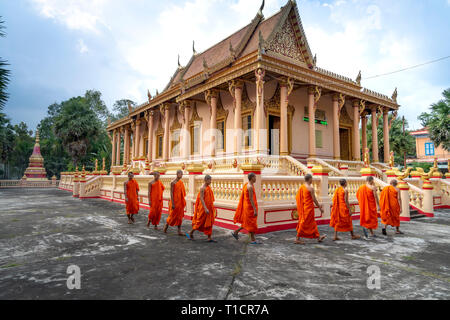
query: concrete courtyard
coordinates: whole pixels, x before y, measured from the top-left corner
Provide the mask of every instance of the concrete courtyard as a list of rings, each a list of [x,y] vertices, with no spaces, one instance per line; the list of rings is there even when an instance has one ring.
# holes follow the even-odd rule
[[[319,232],[329,235],[323,244],[310,240],[304,247],[293,244],[295,230],[266,234],[258,237],[264,244],[248,245],[244,234],[239,242],[231,237],[228,230],[215,228],[214,235],[218,243],[206,243],[204,235],[197,234],[197,240],[193,242],[177,235],[174,228],[169,229],[169,235],[145,227],[148,211],[141,210],[135,225],[128,225],[122,205],[98,199],[81,200],[73,198],[70,193],[54,189],[0,189],[0,299],[450,299],[450,210],[437,211],[434,218],[423,218],[402,224],[401,228],[406,235],[394,236],[393,229],[388,229],[388,237],[382,236],[380,228],[375,239],[350,241],[348,235],[341,234],[343,241],[336,243],[331,240],[333,232],[329,226],[319,226]],[[70,265],[78,265],[81,271],[81,290],[68,290],[66,283],[68,278],[67,269]],[[367,282],[369,275],[367,271],[370,266],[378,266],[380,271],[380,289],[368,289]],[[183,232],[190,229],[191,221],[184,221]],[[355,221],[355,231],[362,236],[359,221]],[[161,224],[167,219],[164,214]]]

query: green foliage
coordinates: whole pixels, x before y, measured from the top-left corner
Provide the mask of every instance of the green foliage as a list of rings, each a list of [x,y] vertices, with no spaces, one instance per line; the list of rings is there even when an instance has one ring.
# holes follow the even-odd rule
[[[394,159],[395,163],[403,165],[404,161],[404,154],[406,151],[406,157],[408,158],[415,157],[416,153],[416,148],[415,141],[414,137],[409,134],[408,125],[407,121],[405,119],[405,131],[403,134],[403,119],[396,118],[392,123],[389,135],[390,139],[390,151],[394,151]],[[382,119],[379,121],[377,134],[378,140],[378,147],[379,159],[383,163],[384,153],[383,123]],[[370,155],[372,159],[372,122],[370,116],[367,123],[367,144],[370,151]],[[389,121],[393,120],[392,119],[392,115],[389,115]]]
[[[134,108],[137,104],[134,101],[126,99],[122,99],[115,102],[113,106],[113,112],[114,112],[111,117],[111,121],[113,122],[121,119],[127,116],[128,116],[129,112],[128,105],[129,105]]]
[[[0,58],[0,111],[2,110],[6,103],[9,96],[6,90],[7,90],[7,86],[10,80],[10,71],[5,68],[9,65],[7,62]],[[5,35],[3,21],[1,19],[1,15],[0,18],[0,37],[4,37]]]
[[[409,167],[413,167],[414,169],[418,167],[423,168],[425,172],[429,172],[429,171],[434,164],[433,163],[419,162],[414,162],[407,165]]]
[[[423,126],[428,128],[429,133],[431,141],[433,141],[436,147],[442,146],[446,151],[450,151],[450,88],[443,92],[443,99],[438,102],[431,105],[431,113],[422,113],[418,118],[421,122]]]

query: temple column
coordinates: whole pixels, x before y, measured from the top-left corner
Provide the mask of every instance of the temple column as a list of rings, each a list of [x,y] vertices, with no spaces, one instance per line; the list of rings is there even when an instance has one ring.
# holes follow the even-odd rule
[[[378,149],[378,138],[377,134],[378,130],[378,123],[377,110],[375,107],[371,108],[372,124],[372,161],[375,162],[379,162]]]
[[[140,131],[141,119],[137,119],[136,122],[135,140],[135,159],[139,158],[140,156],[140,139],[141,135]]]
[[[383,112],[383,128],[384,148],[384,163],[388,164],[389,163],[390,155],[390,140],[389,133],[390,135],[389,124],[388,109],[384,107]]]
[[[243,81],[239,80],[233,80],[229,86],[229,90],[233,98],[234,102],[234,155],[240,155],[242,148],[242,99]]]
[[[363,151],[366,150],[367,146],[367,118],[365,113],[363,113],[363,115],[361,117],[361,123],[362,145],[362,149]]]
[[[316,147],[315,126],[315,113],[316,105],[321,95],[321,89],[318,87],[308,87],[308,106],[309,128],[309,157],[314,158],[316,155]]]
[[[293,87],[293,82],[290,78],[284,77],[280,82],[280,155],[289,155],[288,136],[288,117],[287,110],[288,108],[289,96],[292,91]]]
[[[145,148],[144,144],[145,144],[144,134],[145,128],[143,120],[142,121],[141,123],[144,130],[141,130],[139,141],[139,157],[140,159],[144,158],[144,152]]]
[[[334,94],[332,98],[333,112],[333,155],[334,159],[340,159],[340,146],[339,127],[339,120],[340,116],[339,103],[339,94]]]
[[[161,107],[161,113],[164,114],[164,135],[163,154],[163,160],[168,162],[169,158],[169,105],[164,103]]]
[[[136,122],[132,122],[131,125],[132,133],[131,150],[131,158],[129,162],[130,163],[134,160],[136,156],[135,154],[136,136]],[[130,139],[131,141],[131,136]]]
[[[267,154],[267,132],[265,129],[265,121],[264,98],[264,80],[265,72],[262,68],[255,71],[256,81],[256,99],[255,134],[254,141],[255,149],[257,153],[262,153]]]
[[[129,164],[129,129],[128,125],[126,125],[124,131],[124,153],[123,160],[124,164]]]
[[[184,117],[183,128],[183,149],[182,147],[183,152],[182,155],[184,159],[188,160],[190,155],[190,135],[189,128],[190,116],[190,112],[191,106],[189,101],[182,101],[180,105],[180,112],[183,116]]]
[[[120,130],[121,129],[117,130],[116,147],[116,165],[119,166],[120,166],[121,158],[120,146],[121,144],[121,134]]]
[[[154,111],[150,111],[147,113],[148,119],[148,147],[147,158],[149,162],[152,162],[152,156],[153,138],[153,125],[154,115]]]
[[[360,109],[360,100],[354,100],[353,105],[353,153],[353,157],[355,161],[359,161],[361,160],[360,137],[359,131]]]
[[[207,103],[210,107],[211,114],[210,125],[210,149],[211,147],[210,153],[211,157],[214,157],[216,153],[216,141],[217,119],[217,104],[218,96],[219,92],[216,90],[209,90],[205,92],[205,99]]]
[[[116,130],[113,130],[112,141],[112,151],[111,166],[114,166],[116,162]]]

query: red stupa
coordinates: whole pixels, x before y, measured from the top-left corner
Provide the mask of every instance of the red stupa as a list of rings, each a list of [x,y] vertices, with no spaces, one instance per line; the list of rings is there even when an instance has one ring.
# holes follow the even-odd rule
[[[40,132],[36,131],[36,141],[34,147],[33,152],[29,160],[29,165],[25,172],[23,179],[27,181],[48,181],[46,171],[44,167],[44,160],[41,154],[39,140],[39,133]]]

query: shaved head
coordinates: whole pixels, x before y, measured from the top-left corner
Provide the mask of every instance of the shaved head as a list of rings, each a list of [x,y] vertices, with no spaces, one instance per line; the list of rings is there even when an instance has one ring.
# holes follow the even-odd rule
[[[256,174],[252,172],[248,174],[248,180],[250,180],[255,177],[256,177]]]
[[[344,187],[347,183],[348,182],[344,179],[340,179],[339,181],[340,185]]]
[[[306,174],[305,177],[305,181],[307,182],[311,182],[313,178],[311,174]]]
[[[398,181],[396,179],[392,179],[394,180],[391,180],[390,184],[395,187],[398,185]]]
[[[204,181],[211,180],[212,180],[212,177],[209,175],[205,175],[204,180]]]
[[[373,176],[368,176],[366,179],[366,181],[370,183],[374,181],[374,180]]]

